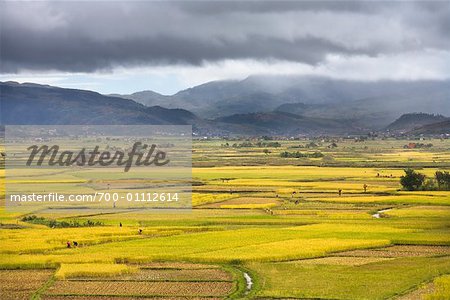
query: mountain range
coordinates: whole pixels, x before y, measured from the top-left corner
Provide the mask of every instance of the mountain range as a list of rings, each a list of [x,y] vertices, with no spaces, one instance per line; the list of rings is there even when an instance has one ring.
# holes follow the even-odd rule
[[[277,111],[283,111],[309,117],[352,121],[356,127],[379,129],[383,128],[404,113],[416,112],[450,114],[450,81],[352,81],[310,76],[251,76],[243,80],[214,81],[181,91],[171,96],[162,96],[151,91],[119,96],[134,100],[148,106],[158,105],[169,108],[181,108],[186,109],[204,118],[219,118],[235,114],[258,113]]]
[[[192,124],[194,132],[201,135],[327,135],[361,134],[371,131],[411,132],[425,126],[442,123],[442,131],[438,125],[431,126],[433,132],[449,133],[445,128],[447,119],[442,115],[450,115],[450,81],[386,81],[368,82],[337,80],[319,77],[277,76],[252,76],[242,80],[214,81],[181,91],[171,96],[162,95],[152,91],[143,91],[128,95],[103,95],[92,91],[69,89],[31,83],[0,82],[0,92],[1,124],[177,124],[181,125]],[[398,117],[412,112],[421,112],[425,113],[405,116],[394,122]]]

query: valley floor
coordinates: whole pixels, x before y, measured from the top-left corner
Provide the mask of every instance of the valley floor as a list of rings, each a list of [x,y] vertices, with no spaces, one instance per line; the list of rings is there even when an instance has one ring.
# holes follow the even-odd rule
[[[280,147],[255,146],[246,147],[232,146],[234,142],[219,140],[194,142],[193,163],[192,210],[152,211],[117,207],[107,213],[100,208],[88,207],[79,210],[41,208],[28,214],[44,220],[82,224],[88,220],[97,226],[86,227],[54,228],[24,219],[25,214],[12,212],[4,208],[0,212],[0,288],[3,299],[99,300],[108,299],[398,299],[450,299],[450,191],[403,191],[398,183],[405,167],[412,167],[431,178],[436,170],[450,170],[450,140],[430,140],[434,147],[425,149],[403,149],[411,141],[387,140],[369,141],[336,140],[336,147],[330,147],[331,141],[314,140],[314,148],[305,148],[311,141],[279,141]],[[84,184],[82,171],[58,175],[61,191],[71,181],[82,191],[99,188],[112,178],[106,177]],[[284,158],[279,155],[282,151],[321,152],[323,157]],[[23,174],[14,180],[23,180],[23,190],[35,188],[36,184]],[[66,241],[78,241],[78,247],[67,248]],[[42,173],[42,180],[48,180],[50,175]],[[0,178],[4,182],[4,170],[0,170]],[[4,184],[0,192],[4,195]]]

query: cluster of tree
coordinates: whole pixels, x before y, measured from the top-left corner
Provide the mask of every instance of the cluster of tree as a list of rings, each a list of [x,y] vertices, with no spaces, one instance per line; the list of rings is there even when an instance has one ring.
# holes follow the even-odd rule
[[[239,143],[235,143],[231,146],[234,148],[247,148],[254,147],[253,143],[249,142],[245,142],[238,144]]]
[[[234,143],[231,146],[231,147],[236,148],[242,148],[261,147],[271,147],[276,148],[281,147],[281,144],[278,142],[264,142],[258,141],[260,142],[254,143],[254,144],[250,142]],[[221,146],[225,147],[230,147],[230,143],[226,143]]]
[[[325,156],[320,152],[306,153],[298,152],[300,151],[292,152],[285,151],[280,153],[280,157],[285,158],[321,158]]]
[[[331,144],[326,147],[328,148],[335,148],[339,146],[334,142],[332,143]]]
[[[305,148],[315,148],[319,147],[319,145],[313,142],[311,142],[307,144],[306,143]]]
[[[364,136],[358,136],[360,137],[355,137],[354,140],[356,142],[363,142],[368,140],[368,137]]]
[[[298,145],[290,146],[287,148],[292,149],[305,148],[305,146],[300,144]]]
[[[450,173],[447,171],[436,171],[434,178],[427,178],[426,175],[422,174],[411,169],[405,169],[405,175],[400,177],[400,182],[404,189],[409,191],[428,190],[450,190]]]
[[[281,144],[278,142],[259,142],[255,144],[257,145],[255,146],[260,147],[271,147],[276,148],[281,147]]]
[[[51,228],[57,228],[80,227],[88,227],[101,226],[105,225],[103,223],[99,221],[95,221],[87,220],[83,222],[80,222],[76,220],[64,221],[59,221],[51,219],[47,219],[43,217],[39,217],[35,215],[29,215],[31,216],[26,216],[21,219],[24,222],[43,225],[47,226]]]
[[[296,148],[315,148],[319,147],[319,145],[313,142],[311,142],[305,145],[300,144],[298,145],[290,146],[289,148],[295,149]]]
[[[408,149],[415,148],[413,149],[420,148],[429,148],[433,147],[433,144],[429,143],[428,144],[420,143],[410,143],[408,144],[403,146],[403,148]]]
[[[439,189],[448,190],[450,190],[450,173],[446,171],[437,171],[435,174],[435,179]]]

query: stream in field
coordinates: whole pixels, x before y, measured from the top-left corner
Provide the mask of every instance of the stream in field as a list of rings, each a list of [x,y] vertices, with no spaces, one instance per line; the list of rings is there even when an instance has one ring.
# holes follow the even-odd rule
[[[246,272],[243,273],[243,274],[246,281],[246,290],[245,294],[248,294],[250,291],[252,287],[253,283],[252,279],[248,273]]]
[[[388,208],[386,209],[380,210],[376,212],[376,213],[372,215],[372,217],[377,218],[381,218],[381,214],[388,211],[392,210],[392,208]]]

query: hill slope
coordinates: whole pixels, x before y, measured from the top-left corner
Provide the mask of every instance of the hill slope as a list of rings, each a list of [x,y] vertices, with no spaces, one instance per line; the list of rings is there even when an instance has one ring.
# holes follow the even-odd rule
[[[243,80],[214,81],[181,91],[171,96],[162,96],[149,93],[147,99],[143,93],[138,97],[131,95],[123,96],[148,105],[158,105],[168,108],[181,108],[189,110],[204,118],[218,118],[234,114],[269,112],[277,110],[318,118],[353,120],[357,126],[380,129],[385,127],[395,120],[398,116],[411,111],[419,111],[427,113],[441,113],[445,115],[450,115],[450,81],[376,81],[372,82],[341,80],[310,76],[251,76]],[[283,104],[301,104],[297,107],[287,107]]]
[[[162,108],[150,108],[130,100],[114,97],[105,96],[95,92],[83,90],[69,89],[33,84],[20,84],[12,82],[0,83],[1,101],[1,124],[126,124],[190,124],[196,120],[195,114],[182,110],[173,110]]]
[[[259,86],[255,83],[243,85],[238,91],[253,92],[245,96],[235,95],[218,102],[208,97],[199,96],[189,103],[214,102],[210,105],[198,110],[213,108],[226,115],[211,119],[201,118],[187,110],[176,108],[166,108],[162,106],[146,106],[129,99],[103,95],[91,91],[61,88],[35,84],[20,84],[13,82],[0,82],[0,100],[1,115],[0,124],[119,124],[192,125],[194,132],[200,135],[286,135],[290,136],[301,135],[340,135],[365,133],[389,121],[395,115],[397,110],[409,107],[408,101],[414,101],[417,107],[435,109],[434,104],[440,103],[439,109],[448,105],[445,91],[434,91],[442,96],[433,97],[432,103],[420,101],[422,96],[402,97],[395,96],[379,98],[368,98],[338,103],[307,103],[286,103],[289,96],[278,98],[270,93],[282,91],[285,86],[265,88],[271,92],[254,92]],[[412,117],[404,116],[389,127],[410,130],[422,125],[442,121],[443,116],[430,116],[423,113]],[[205,84],[199,91],[195,88],[188,92],[181,92],[182,97],[197,95],[202,90],[209,91],[221,87],[218,97],[224,97],[234,90],[230,85],[235,85],[235,81]],[[149,92],[156,97],[160,97],[160,101],[169,101],[167,97]],[[257,112],[231,114],[234,111],[243,112],[253,109]]]
[[[412,130],[429,124],[438,123],[447,120],[447,118],[441,115],[430,114],[422,113],[412,113],[408,114],[403,115],[385,128],[390,131],[403,132],[407,132]]]
[[[260,113],[238,114],[216,119],[217,122],[235,124],[245,126],[254,130],[254,131],[269,135],[297,135],[300,133],[304,135],[345,134],[357,133],[359,131],[346,122],[327,119],[315,118],[311,118],[283,112],[272,112],[270,113]]]
[[[406,134],[415,135],[423,134],[428,135],[438,135],[445,134],[450,135],[450,118],[445,121],[439,122],[425,125],[410,131]]]

